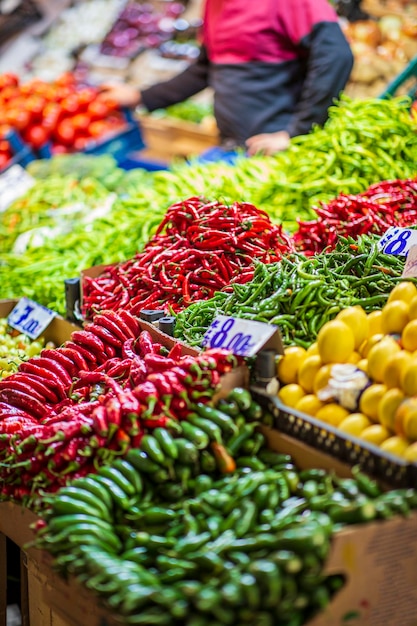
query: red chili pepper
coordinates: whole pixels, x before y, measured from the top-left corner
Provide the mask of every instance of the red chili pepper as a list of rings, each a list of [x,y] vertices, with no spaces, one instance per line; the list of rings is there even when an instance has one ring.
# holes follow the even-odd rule
[[[175,360],[158,354],[151,353],[149,354],[145,354],[143,358],[147,369],[149,373],[163,372],[176,366],[177,362]]]
[[[96,335],[106,345],[113,345],[116,349],[120,349],[122,345],[122,340],[112,334],[109,330],[98,324],[95,323],[85,324],[84,329]]]
[[[148,354],[155,353],[155,347],[154,342],[148,330],[143,330],[140,334],[137,341],[138,350],[139,354],[143,357]]]
[[[42,419],[47,414],[48,408],[34,397],[16,389],[9,388],[0,390],[0,401],[8,403],[12,406],[15,406],[27,412],[29,415],[38,419]]]
[[[129,379],[130,385],[134,387],[145,381],[148,373],[145,363],[141,358],[137,357],[132,363],[130,369],[129,375]]]

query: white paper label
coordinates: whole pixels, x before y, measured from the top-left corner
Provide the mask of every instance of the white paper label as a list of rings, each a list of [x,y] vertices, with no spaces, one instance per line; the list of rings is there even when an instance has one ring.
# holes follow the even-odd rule
[[[254,356],[272,336],[277,331],[277,327],[269,324],[242,319],[219,315],[215,319],[204,335],[202,346],[206,348],[222,348],[231,351],[233,354],[243,356]]]
[[[26,172],[19,164],[15,164],[5,171],[0,177],[0,213],[4,211],[17,199],[25,194],[35,183],[35,179]]]
[[[405,278],[417,277],[417,245],[411,246],[409,251],[407,257],[402,275]]]
[[[381,238],[378,243],[378,248],[385,253],[395,255],[406,256],[412,245],[417,245],[417,230],[409,228],[390,227]]]
[[[28,336],[32,339],[36,339],[45,330],[57,313],[23,296],[19,301],[8,316],[8,323],[11,327]]]

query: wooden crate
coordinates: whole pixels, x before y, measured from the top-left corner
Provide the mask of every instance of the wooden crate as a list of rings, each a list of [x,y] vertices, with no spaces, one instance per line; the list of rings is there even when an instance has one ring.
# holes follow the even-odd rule
[[[177,120],[165,118],[156,118],[149,115],[144,115],[139,117],[139,122],[146,148],[143,152],[150,158],[162,160],[169,163],[175,159],[184,159],[201,154],[205,150],[218,144],[219,140],[217,130],[202,124],[198,124]]]

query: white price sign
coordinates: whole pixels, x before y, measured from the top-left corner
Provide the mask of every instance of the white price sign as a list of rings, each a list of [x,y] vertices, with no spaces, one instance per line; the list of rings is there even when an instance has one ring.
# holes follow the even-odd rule
[[[232,352],[236,355],[245,356],[254,356],[272,336],[277,330],[276,326],[254,321],[218,315],[206,332],[202,341],[202,346],[206,348],[223,348]]]
[[[409,228],[390,227],[381,238],[378,243],[378,247],[383,253],[401,256],[406,256],[411,247],[417,244],[417,230]]]
[[[15,164],[8,169],[0,176],[0,213],[4,211],[17,199],[26,193],[35,183],[35,179],[31,176],[19,164]]]
[[[45,330],[57,313],[23,296],[19,301],[8,316],[8,323],[11,327],[28,336],[32,339],[36,339]]]

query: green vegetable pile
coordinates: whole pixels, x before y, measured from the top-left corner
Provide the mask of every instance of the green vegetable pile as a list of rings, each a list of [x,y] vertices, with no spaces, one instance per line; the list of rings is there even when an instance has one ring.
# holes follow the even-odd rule
[[[285,346],[294,344],[307,347],[312,343],[321,327],[341,310],[349,306],[360,305],[368,312],[380,308],[386,301],[390,292],[397,282],[401,280],[404,263],[401,258],[379,252],[375,237],[363,236],[356,240],[349,238],[340,238],[334,252],[317,254],[311,258],[297,253],[284,257],[280,262],[268,265],[258,264],[252,281],[242,285],[234,285],[226,291],[217,292],[210,300],[195,302],[176,316],[175,336],[193,346],[199,346],[206,331],[215,317],[220,314],[274,324],[279,327]]]
[[[265,626],[301,626],[316,612],[325,608],[344,583],[343,576],[326,574],[325,565],[334,534],[347,525],[409,514],[417,505],[417,495],[414,489],[397,489],[383,493],[377,484],[355,467],[352,478],[341,478],[322,469],[298,469],[289,455],[271,451],[267,445],[268,430],[258,428],[263,419],[262,409],[244,389],[236,389],[215,408],[204,406],[204,413],[180,422],[174,431],[156,429],[138,449],[131,449],[126,456],[43,499],[42,519],[36,524],[37,534],[35,544],[53,555],[55,568],[63,575],[72,575],[101,598],[123,624],[183,624],[189,626],[253,624]],[[235,467],[225,466],[223,461],[228,454],[234,457]],[[214,451],[224,447],[221,458]]]
[[[183,198],[199,195],[225,202],[246,201],[267,212],[273,221],[292,231],[296,230],[296,219],[308,220],[316,217],[312,207],[329,200],[341,192],[356,193],[363,191],[372,183],[391,178],[411,178],[417,174],[417,123],[409,116],[409,99],[351,101],[344,97],[339,103],[331,108],[329,120],[323,128],[316,127],[309,135],[294,138],[288,150],[273,157],[240,158],[234,166],[222,163],[204,164],[176,164],[171,171],[146,172],[142,170],[126,172],[126,178],[117,183],[107,183],[118,196],[110,212],[88,224],[78,223],[70,234],[51,234],[43,243],[29,241],[25,251],[19,254],[11,252],[9,244],[0,237],[0,279],[3,297],[19,297],[25,295],[64,314],[64,292],[61,281],[78,275],[81,270],[97,264],[110,264],[133,257],[136,252],[141,250],[170,205]],[[20,202],[25,201],[27,212],[32,215],[30,191]],[[38,195],[35,202],[43,202]],[[85,167],[84,173],[92,171]]]

